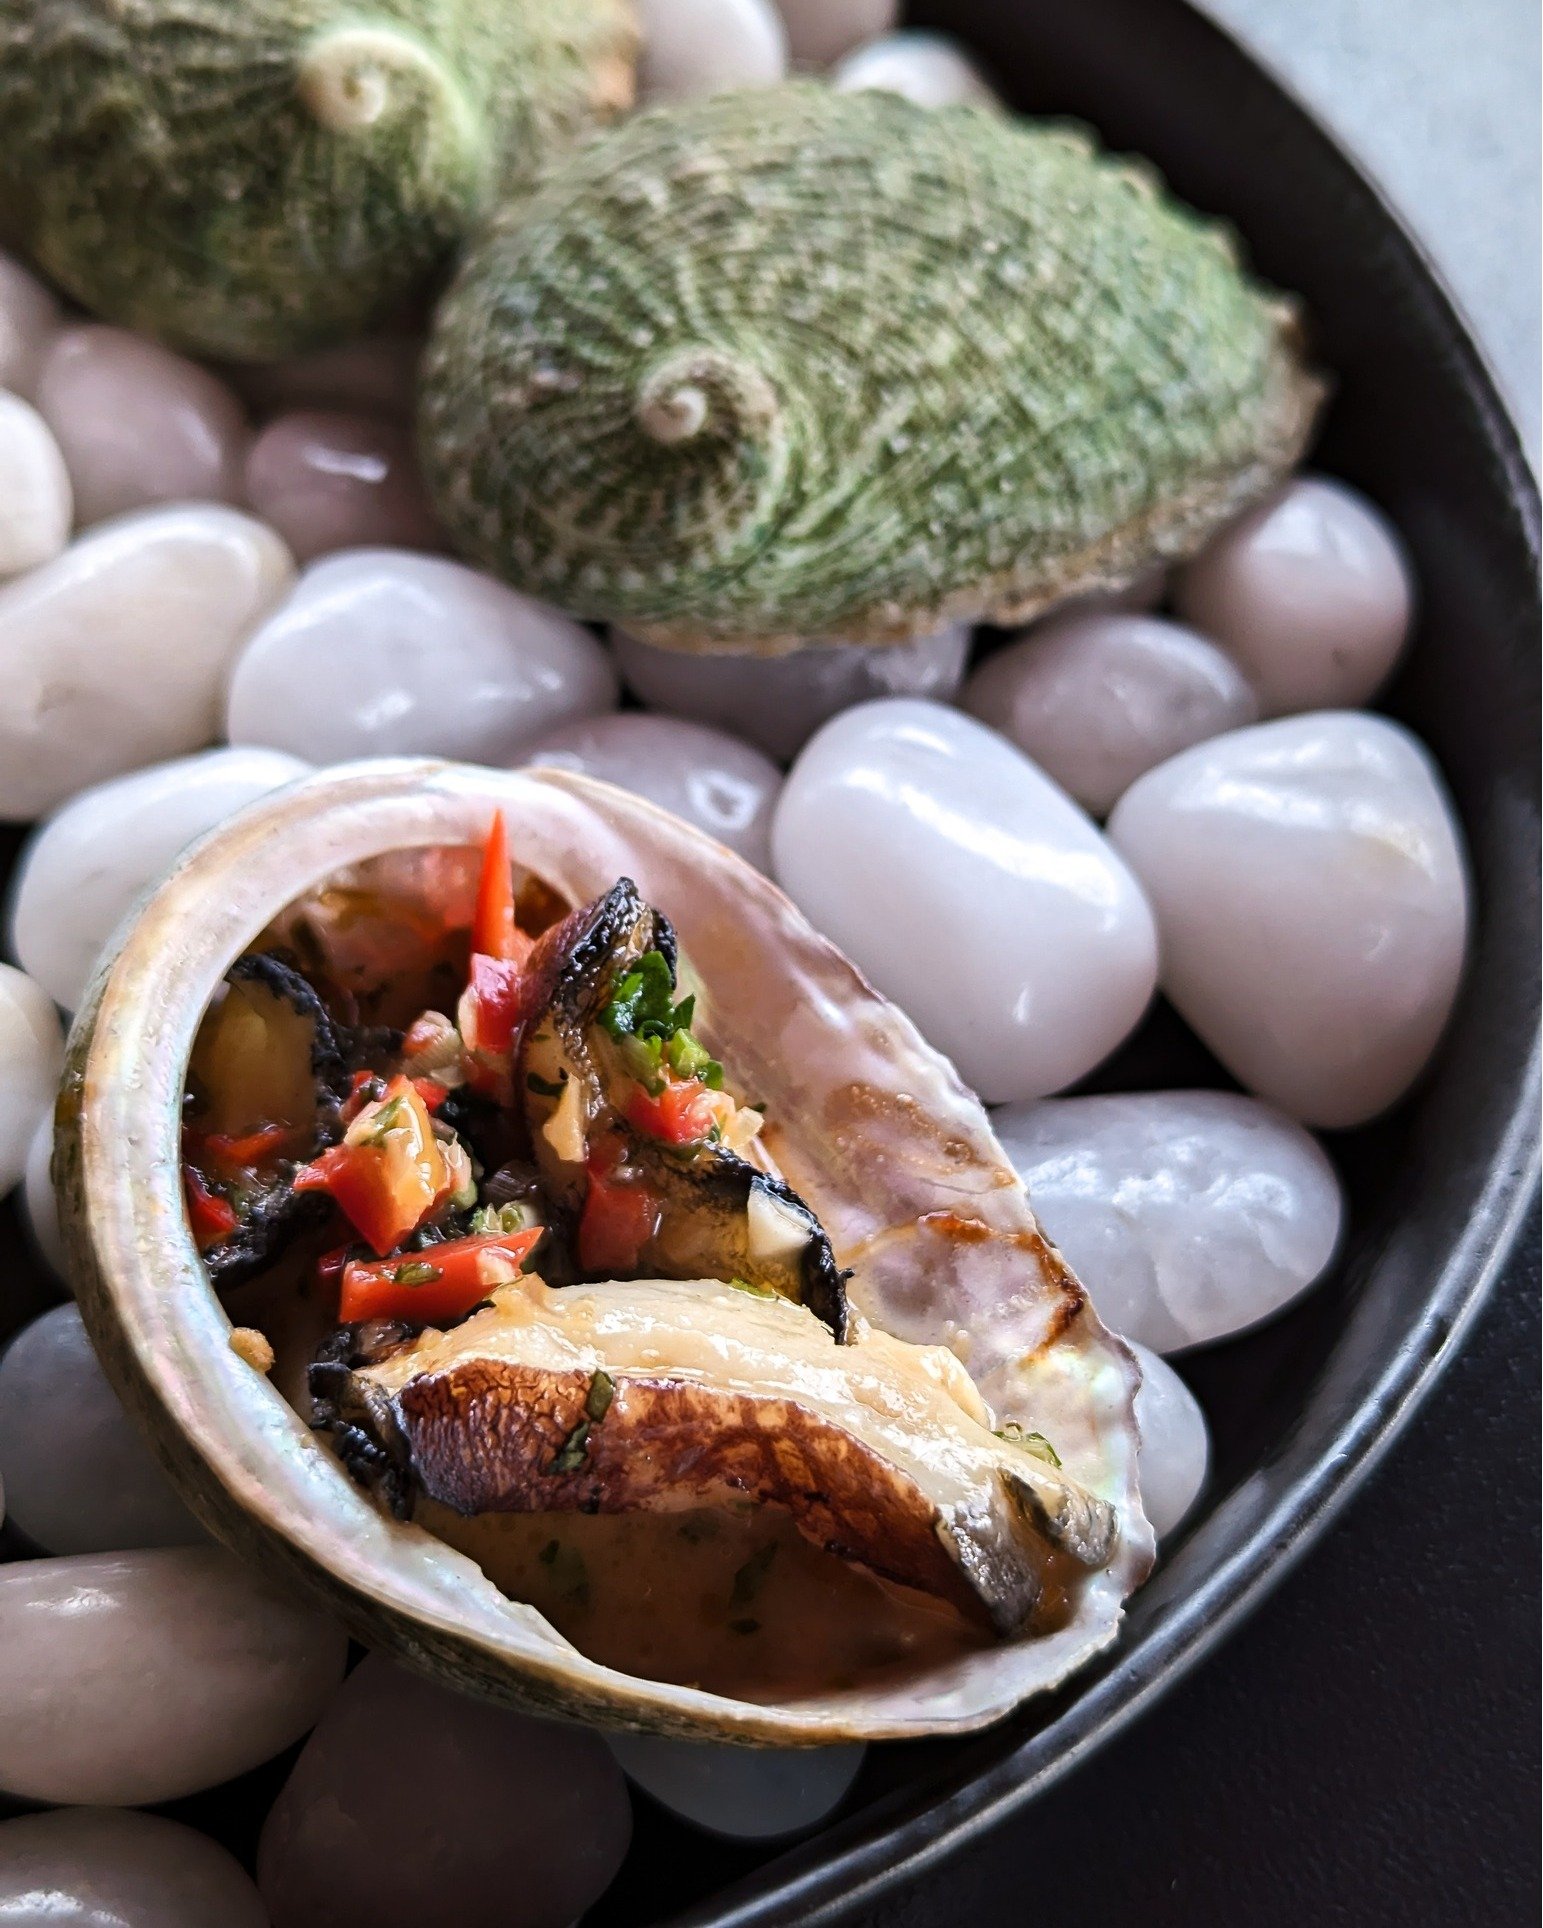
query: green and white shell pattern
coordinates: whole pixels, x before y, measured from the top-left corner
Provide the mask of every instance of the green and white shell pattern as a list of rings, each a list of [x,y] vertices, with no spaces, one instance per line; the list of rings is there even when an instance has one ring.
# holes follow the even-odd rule
[[[409,300],[495,195],[512,191],[558,145],[631,100],[635,36],[629,0],[293,0],[0,0],[0,225],[63,287],[99,315],[201,353],[237,360],[264,360],[359,334]]]
[[[528,201],[475,243],[437,317],[422,393],[421,448],[441,514],[463,548],[528,592],[659,642],[690,648],[770,649],[813,637],[875,642],[928,633],[952,619],[1019,619],[1071,594],[1121,582],[1155,559],[1184,555],[1287,471],[1306,444],[1322,389],[1301,361],[1294,306],[1244,276],[1229,234],[1171,201],[1144,167],[1099,156],[1083,131],[962,108],[925,111],[890,95],[799,83],[650,111],[564,155]]]

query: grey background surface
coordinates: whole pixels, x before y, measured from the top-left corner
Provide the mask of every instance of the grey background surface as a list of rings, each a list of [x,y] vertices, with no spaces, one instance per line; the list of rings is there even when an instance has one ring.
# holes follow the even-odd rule
[[[1383,189],[1437,264],[1489,356],[1536,467],[1539,463],[1540,11],[1538,0],[1197,0],[1202,9],[1230,31],[1327,124]]]

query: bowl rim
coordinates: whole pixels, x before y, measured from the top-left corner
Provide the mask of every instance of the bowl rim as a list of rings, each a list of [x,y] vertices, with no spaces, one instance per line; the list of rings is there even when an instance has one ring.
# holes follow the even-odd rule
[[[1013,1817],[1142,1718],[1248,1618],[1309,1552],[1382,1461],[1455,1356],[1513,1254],[1543,1184],[1543,1045],[1538,1032],[1539,997],[1534,971],[1525,1057],[1500,1139],[1458,1240],[1448,1248],[1416,1321],[1345,1419],[1231,1557],[1134,1640],[1123,1630],[1109,1667],[1075,1686],[1069,1704],[1052,1721],[985,1768],[936,1776],[885,1796],[668,1919],[669,1928],[821,1928],[890,1897]],[[1540,567],[1538,482],[1487,355],[1467,315],[1425,245],[1415,236],[1374,171],[1337,139],[1275,67],[1189,0],[1166,0],[1166,12],[1198,44],[1273,91],[1300,138],[1370,211],[1424,301],[1453,361],[1452,376],[1475,412],[1537,585]]]

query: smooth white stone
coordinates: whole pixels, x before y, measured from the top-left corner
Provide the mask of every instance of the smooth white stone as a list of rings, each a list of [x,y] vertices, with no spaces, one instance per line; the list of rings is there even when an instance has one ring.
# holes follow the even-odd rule
[[[830,79],[840,91],[880,90],[897,94],[926,109],[955,105],[1001,106],[1000,99],[962,47],[949,36],[922,30],[902,30],[856,48],[836,65]]]
[[[1350,707],[1367,701],[1389,677],[1408,640],[1414,601],[1414,578],[1401,540],[1382,513],[1356,491],[1326,478],[1307,476],[1289,482],[1281,492],[1221,533],[1177,578],[1174,599],[1183,618],[1227,647],[1252,682],[1266,717],[1321,708]]]
[[[24,1172],[33,1136],[51,1111],[63,1060],[63,1035],[54,1003],[43,987],[17,968],[0,962],[0,1197],[18,1183]]]
[[[177,1496],[104,1375],[74,1304],[51,1308],[17,1334],[0,1358],[0,1468],[6,1479],[11,1518],[43,1551],[59,1555],[190,1544],[204,1539],[202,1531]]]
[[[364,546],[392,546],[435,550],[445,545],[419,476],[411,435],[402,425],[339,412],[312,411],[286,414],[265,428],[252,443],[245,464],[245,489],[250,506],[281,534],[301,562],[336,550]]]
[[[814,646],[768,657],[681,653],[613,631],[610,640],[626,683],[646,706],[726,729],[782,760],[791,759],[824,720],[857,703],[887,696],[911,696],[947,701],[958,691],[969,652],[970,631],[961,626],[910,643],[872,647],[845,645]]]
[[[0,1921],[7,1928],[268,1928],[268,1916],[254,1885],[231,1853],[207,1836],[168,1818],[115,1808],[75,1808],[27,1814],[0,1824]]]
[[[57,443],[45,421],[29,403],[16,394],[0,389],[0,579],[47,563],[62,551],[68,541],[72,518],[72,497],[68,472]]]
[[[39,1121],[27,1156],[22,1189],[17,1198],[24,1227],[38,1256],[62,1282],[68,1277],[57,1203],[50,1172],[54,1130],[51,1106]]]
[[[332,348],[319,350],[275,363],[229,368],[226,376],[253,408],[265,415],[277,415],[291,410],[344,409],[403,423],[411,422],[415,406],[417,371],[424,345],[420,336],[399,333],[378,336]]]
[[[346,1897],[346,1921],[376,1928],[421,1928],[450,1919],[457,1928],[567,1928],[611,1883],[627,1851],[632,1819],[623,1777],[599,1736],[583,1727],[538,1720],[452,1693],[371,1655],[350,1676],[308,1742],[267,1819],[258,1850],[258,1883],[275,1923],[284,1928],[340,1928],[340,1897]]]
[[[520,752],[518,764],[541,764],[586,773],[643,796],[726,844],[761,869],[769,869],[771,813],[782,784],[781,771],[759,751],[733,737],[697,723],[665,716],[627,712],[572,722],[546,732]]]
[[[59,442],[73,485],[76,520],[83,527],[124,512],[164,502],[203,501],[238,502],[242,495],[242,463],[249,432],[244,410],[234,393],[208,370],[146,338],[118,328],[89,323],[67,329],[50,347],[37,383],[37,405]]]
[[[188,1546],[15,1562],[0,1568],[0,1787],[33,1800],[63,1804],[144,1805],[179,1798],[245,1772],[286,1748],[314,1724],[342,1678],[348,1641],[341,1627],[215,1547]]]
[[[321,764],[380,755],[436,754],[473,762],[505,763],[522,744],[557,722],[615,707],[618,678],[606,650],[582,624],[460,563],[403,550],[366,548],[329,557],[307,569],[292,595],[252,637],[231,675],[226,722],[231,742],[270,745]]]
[[[773,85],[787,74],[789,48],[781,19],[770,0],[636,0],[643,43],[639,72],[639,91],[644,102],[680,100],[741,88]]]
[[[55,561],[0,588],[0,678],[8,697],[0,712],[0,819],[28,820],[44,814],[91,783],[208,745],[218,735],[222,689],[228,665],[250,631],[294,579],[291,557],[277,536],[253,518],[216,504],[196,504],[150,510],[122,518],[77,540]]]
[[[1104,816],[1135,779],[1184,748],[1257,720],[1258,704],[1244,676],[1218,647],[1190,631],[1152,616],[1094,612],[1057,618],[993,653],[972,674],[960,698],[961,706],[1009,738],[1094,815]]]
[[[282,752],[253,748],[226,748],[155,765],[83,790],[40,827],[22,853],[13,886],[10,937],[12,949],[27,970],[67,1009],[75,1009],[106,944],[137,899],[165,873],[186,845],[261,795],[305,774],[310,765]]]
[[[1114,1329],[1164,1354],[1221,1339],[1270,1317],[1307,1290],[1325,1271],[1337,1247],[1343,1216],[1342,1192],[1332,1164],[1309,1132],[1260,1101],[1234,1093],[1195,1090],[1077,1097],[1002,1108],[993,1114],[993,1127],[1028,1189],[1038,1217],[1090,1293],[1101,1318]]]
[[[1468,882],[1461,833],[1439,773],[1424,747],[1396,723],[1364,713],[1325,712],[1266,724],[1213,739],[1153,770],[1128,791],[1111,817],[1109,835],[1143,881],[1156,910],[1162,937],[1164,987],[1174,1004],[1238,1080],[1309,1124],[1341,1128],[1365,1122],[1395,1102],[1418,1076],[1439,1041],[1460,980],[1468,928]]]
[[[764,1839],[799,1832],[814,1826],[842,1802],[860,1770],[867,1749],[860,1745],[807,1749],[756,1749],[618,1733],[606,1736],[613,1753],[630,1780],[675,1814],[708,1832],[737,1838]]]
[[[46,353],[62,324],[62,308],[52,293],[14,259],[0,252],[0,386],[30,400]]]
[[[797,64],[808,67],[826,67],[856,46],[892,29],[900,11],[899,0],[776,0],[785,23],[792,55]]]
[[[826,723],[796,761],[776,808],[771,835],[775,875],[806,915],[853,959],[990,1103],[1042,1096],[1081,1077],[1118,1045],[1146,1010],[1156,978],[1156,934],[1147,901],[1123,863],[1084,814],[1022,754],[977,721],[939,705],[897,698],[852,709]]]
[[[1135,1398],[1135,1414],[1139,1433],[1138,1470],[1144,1509],[1159,1539],[1172,1534],[1190,1512],[1204,1486],[1210,1459],[1209,1427],[1198,1401],[1166,1361],[1147,1347],[1132,1342],[1144,1376]]]

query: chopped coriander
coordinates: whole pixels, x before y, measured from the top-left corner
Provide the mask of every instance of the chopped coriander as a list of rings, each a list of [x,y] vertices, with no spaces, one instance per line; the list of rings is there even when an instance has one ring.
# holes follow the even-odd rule
[[[401,1125],[404,1099],[400,1096],[387,1103],[371,1122],[369,1129],[360,1139],[361,1144],[374,1146],[383,1144],[388,1133]]]
[[[710,1089],[722,1089],[723,1069],[689,1033],[696,1005],[693,993],[675,1003],[675,985],[669,965],[661,953],[650,950],[620,980],[600,1017],[601,1024],[623,1047],[628,1071],[655,1096],[661,1087],[664,1064],[679,1078],[698,1077]]]
[[[521,1204],[513,1202],[497,1206],[483,1206],[473,1214],[470,1223],[470,1233],[477,1236],[509,1236],[526,1229],[534,1222],[532,1214]]]
[[[1052,1444],[1039,1432],[1028,1432],[1015,1422],[1009,1422],[996,1432],[996,1436],[1028,1452],[1058,1469],[1062,1467],[1062,1461]]]
[[[592,1376],[585,1406],[586,1416],[596,1424],[603,1420],[611,1405],[614,1395],[614,1384],[608,1373],[598,1369]]]
[[[532,1072],[527,1074],[526,1083],[528,1089],[534,1093],[549,1098],[557,1098],[561,1096],[566,1081],[566,1077],[557,1081],[548,1080]]]
[[[443,1274],[439,1266],[421,1260],[406,1263],[395,1268],[391,1275],[393,1283],[409,1287],[427,1284],[438,1280]]]
[[[741,1565],[734,1575],[729,1603],[731,1610],[749,1605],[756,1597],[776,1557],[777,1543],[771,1540]]]
[[[585,1464],[587,1457],[587,1445],[591,1422],[586,1418],[578,1423],[569,1434],[560,1450],[547,1468],[548,1474],[563,1474],[577,1471]]]

